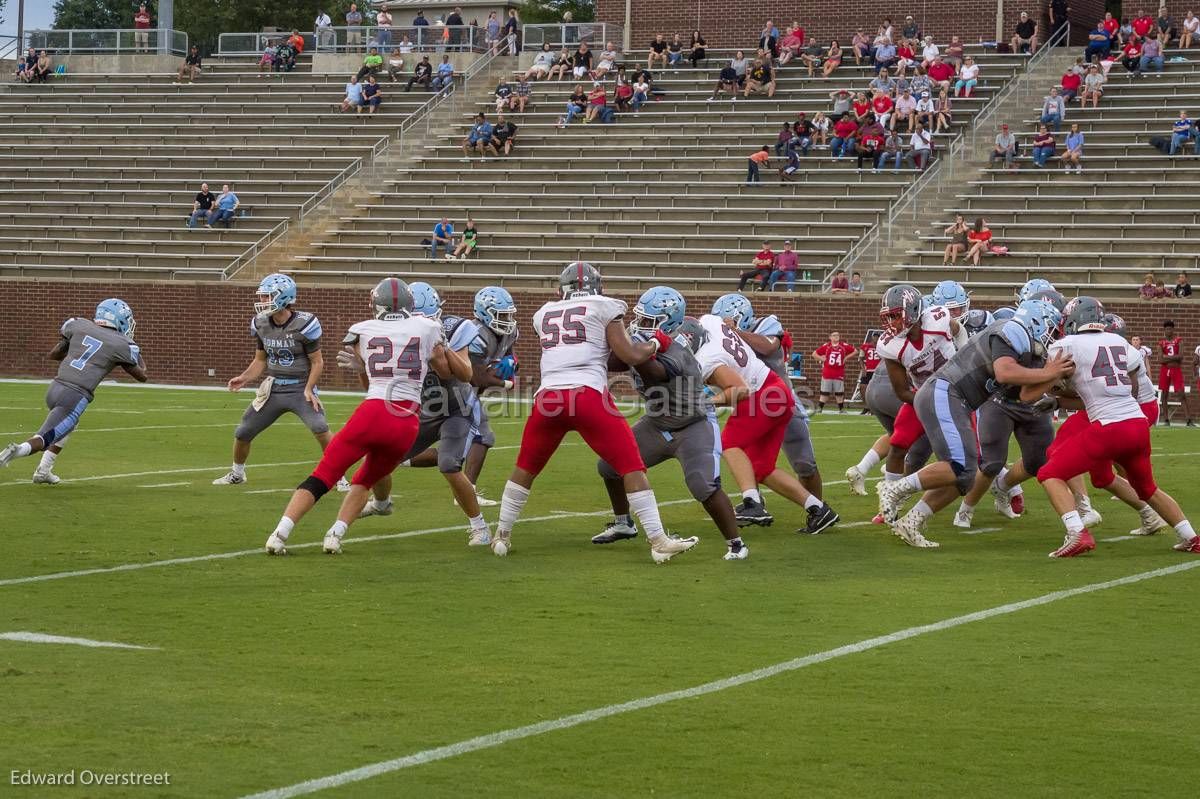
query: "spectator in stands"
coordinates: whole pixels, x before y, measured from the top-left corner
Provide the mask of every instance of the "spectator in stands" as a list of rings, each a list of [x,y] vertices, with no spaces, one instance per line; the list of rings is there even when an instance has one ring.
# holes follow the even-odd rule
[[[915,130],[910,137],[910,149],[904,159],[915,169],[922,170],[928,167],[932,154],[932,135],[927,132],[922,124],[918,122]]]
[[[585,125],[597,119],[607,107],[607,94],[603,83],[599,81],[595,81],[592,88],[588,94],[588,104],[583,121]]]
[[[1090,63],[1094,56],[1107,56],[1111,49],[1111,38],[1109,33],[1105,26],[1105,20],[1098,22],[1096,28],[1088,35],[1088,44],[1084,52],[1084,61]],[[1110,19],[1112,15],[1108,15]]]
[[[765,25],[760,37],[758,47],[766,52],[770,53],[772,60],[779,57],[779,31],[774,25],[772,21],[768,20]]]
[[[934,83],[929,77],[925,67],[919,66],[914,70],[914,74],[907,87],[911,89],[914,98],[918,98],[925,92],[934,93]]]
[[[729,65],[733,68],[737,78],[739,88],[745,87],[746,77],[750,65],[749,61],[745,56],[743,50],[737,50]]]
[[[345,23],[347,27],[346,36],[347,47],[356,52],[362,45],[363,41],[363,28],[362,30],[363,16],[359,10],[356,3],[351,3],[349,9],[345,15]]]
[[[1155,287],[1155,299],[1166,299],[1172,296],[1172,292],[1166,288],[1164,280],[1157,280]]]
[[[404,52],[404,42],[401,43],[396,52],[389,54],[386,65],[386,70],[391,82],[400,82],[406,62],[400,54]],[[411,52],[411,45],[408,51]],[[407,41],[407,35],[404,40]]]
[[[549,42],[544,42],[541,49],[535,56],[530,68],[525,72],[524,77],[527,80],[533,80],[546,79],[550,74],[551,70],[555,63],[555,56],[551,49]]]
[[[829,93],[830,98],[833,102],[832,112],[832,116],[835,120],[850,112],[852,107],[852,101],[849,92],[843,88]]]
[[[959,72],[959,76],[954,86],[956,97],[972,97],[974,89],[978,82],[979,67],[974,61],[973,57],[967,56]]]
[[[897,49],[890,39],[886,39],[874,49],[873,67],[877,73],[881,70],[890,68],[897,60]]]
[[[833,137],[831,141],[831,153],[833,160],[839,160],[854,149],[856,136],[858,132],[858,124],[847,114],[843,114],[833,126]]]
[[[884,127],[874,117],[869,117],[867,123],[861,131],[856,141],[856,167],[857,171],[862,171],[864,161],[869,163],[873,171],[878,172],[878,159],[883,147],[885,139]]]
[[[1151,300],[1156,299],[1156,286],[1155,279],[1153,274],[1146,274],[1143,283],[1139,288],[1139,297],[1144,300]]]
[[[461,143],[463,154],[462,161],[469,162],[471,149],[477,151],[483,161],[486,157],[485,148],[491,141],[494,129],[492,125],[486,121],[485,115],[481,112],[476,115],[474,125]]]
[[[496,11],[490,11],[485,24],[485,43],[489,51],[494,55],[498,54],[498,46],[501,34],[501,25]]]
[[[906,38],[919,40],[921,37],[920,28],[911,15],[905,16],[905,22],[901,30],[901,35]]]
[[[1145,39],[1154,28],[1154,18],[1147,12],[1131,21],[1131,27],[1133,32],[1138,38]]]
[[[956,214],[954,222],[945,228],[943,233],[951,238],[944,250],[942,266],[955,265],[958,257],[968,251],[970,244],[968,238],[968,227],[962,214]]]
[[[730,64],[722,68],[719,75],[718,80],[708,101],[708,102],[714,102],[721,93],[729,94],[735,102],[739,89],[739,78],[733,66]]]
[[[1122,46],[1135,36],[1132,25],[1128,17],[1121,18],[1121,23],[1116,35],[1117,45]]]
[[[633,91],[631,101],[631,105],[636,115],[640,112],[640,107],[648,100],[651,90],[650,84],[645,77],[645,71],[636,76],[632,87]],[[736,100],[736,92],[733,99]]]
[[[783,165],[779,170],[779,180],[782,182],[788,182],[797,179],[800,166],[800,160],[798,152],[790,145],[786,151],[786,159]]]
[[[516,56],[518,52],[518,34],[520,22],[517,9],[510,7],[503,29],[508,49],[509,56]]]
[[[895,106],[891,98],[887,93],[877,91],[871,101],[871,107],[876,119],[880,125],[885,128],[889,127]]]
[[[812,143],[822,146],[827,145],[831,123],[828,117],[822,112],[818,111],[814,116],[811,124],[813,129],[812,138]]]
[[[682,64],[684,56],[683,52],[684,46],[679,33],[673,35],[672,40],[668,45],[668,65],[672,67],[677,67]]]
[[[855,121],[861,126],[867,117],[871,112],[871,105],[870,101],[864,93],[859,92],[852,104],[852,111]]]
[[[1173,295],[1179,299],[1190,298],[1192,295],[1192,288],[1188,279],[1186,273],[1180,272],[1177,277],[1177,282],[1172,288]]]
[[[794,139],[794,135],[791,123],[785,121],[782,128],[777,135],[777,141],[774,147],[776,157],[780,156],[786,151],[792,149]]]
[[[895,75],[899,78],[903,78],[910,67],[914,67],[917,63],[914,48],[908,39],[902,37],[897,45],[897,58],[895,64]]]
[[[195,81],[201,70],[201,66],[202,58],[196,45],[192,45],[181,66],[177,74],[177,79],[173,85],[177,85],[186,78],[191,82]]]
[[[1178,118],[1173,125],[1168,154],[1175,155],[1183,143],[1189,140],[1193,141],[1194,150],[1196,154],[1200,155],[1200,136],[1198,132],[1197,123],[1188,117],[1186,110],[1180,110]]]
[[[357,111],[362,104],[363,98],[362,86],[357,75],[352,75],[345,88],[345,95],[339,106],[339,110],[344,113],[353,109]]]
[[[1186,14],[1183,24],[1183,31],[1180,37],[1179,47],[1187,49],[1191,47],[1194,41],[1200,39],[1200,17],[1197,17],[1190,9]]]
[[[829,289],[829,293],[834,294],[848,294],[850,291],[850,285],[844,269],[837,269],[834,275],[831,279]]]
[[[433,68],[426,54],[414,67],[414,71],[413,75],[406,84],[405,92],[410,92],[414,84],[426,87],[427,89],[431,87],[432,75]]]
[[[1139,66],[1139,73],[1151,69],[1157,72],[1162,72],[1164,67],[1164,60],[1162,52],[1163,44],[1158,38],[1158,34],[1152,31],[1143,45]]]
[[[510,104],[510,109],[514,110],[519,113],[524,113],[527,105],[532,100],[532,88],[531,83],[522,76],[519,80],[516,89],[516,93]]]
[[[1087,100],[1091,98],[1093,110],[1098,107],[1098,103],[1104,91],[1104,84],[1108,81],[1098,65],[1092,64],[1083,82],[1083,91],[1078,97],[1081,109],[1085,107]]]
[[[314,43],[319,47],[330,47],[336,45],[336,35],[332,27],[332,18],[323,10],[319,10],[318,14],[314,22]]]
[[[949,89],[951,80],[955,74],[955,69],[940,58],[935,58],[928,68],[927,73],[934,86],[940,90],[941,88]]]
[[[768,241],[764,241],[761,249],[752,260],[752,269],[741,273],[739,278],[738,291],[743,291],[747,283],[753,281],[755,285],[755,290],[761,291],[766,285],[774,268],[775,254],[772,250]]]
[[[599,80],[615,68],[616,62],[619,55],[619,51],[611,41],[601,53],[594,73],[595,79]]]
[[[362,87],[363,100],[358,109],[358,113],[362,113],[365,108],[370,115],[375,114],[381,104],[383,96],[381,87],[378,83],[376,76],[372,74],[367,77],[367,81]]]
[[[264,77],[266,73],[270,73],[273,69],[277,48],[275,41],[269,38],[265,40],[264,49],[257,64],[259,77]]]
[[[391,29],[393,22],[393,18],[388,6],[384,5],[376,15],[377,39],[381,52],[388,52],[391,41]],[[418,11],[417,16],[422,19],[423,23],[418,23],[415,18],[412,26],[419,29],[428,25],[428,21],[423,19],[423,13]],[[428,45],[428,39],[422,42],[419,36],[417,44]],[[421,31],[417,30],[420,36]]]
[[[864,59],[872,60],[872,52],[871,39],[864,32],[863,28],[858,28],[852,38],[851,45],[852,51],[855,58],[856,65],[861,65]]]
[[[650,43],[647,60],[647,69],[653,69],[656,61],[659,61],[664,68],[668,64],[667,47],[668,46],[662,33],[655,35],[654,40]]]
[[[757,59],[749,72],[743,96],[747,98],[752,94],[765,90],[768,98],[773,98],[776,90],[776,83],[771,66]]]
[[[937,123],[933,133],[937,133],[949,129],[952,121],[952,102],[947,88],[941,88],[935,110]]]
[[[560,119],[560,128],[570,124],[575,116],[585,114],[588,102],[588,97],[581,83],[577,84],[572,94],[568,100],[566,108],[566,116]],[[634,104],[635,110],[638,106],[636,90],[635,85],[635,95]]]
[[[827,78],[831,76],[841,64],[843,59],[843,53],[837,39],[831,40],[831,42],[822,59],[819,59],[823,77]],[[809,76],[812,77],[812,69],[816,62],[810,62],[808,56],[804,56],[809,68]]]
[[[432,238],[429,240],[430,246],[430,260],[437,260],[438,249],[442,248],[447,256],[451,253],[454,247],[454,233],[453,224],[444,216],[433,228]]]
[[[798,257],[793,249],[791,240],[785,240],[782,251],[775,256],[774,268],[768,281],[767,289],[773,292],[781,279],[787,280],[787,292],[793,292],[798,262]]]
[[[296,48],[294,37],[290,36],[277,47],[273,65],[274,70],[278,72],[290,72],[295,68],[299,52]]]
[[[1111,41],[1115,43],[1117,39],[1117,34],[1120,24],[1111,12],[1106,12],[1105,16],[1101,23],[1103,26]],[[1147,14],[1147,24],[1143,31],[1147,31],[1152,23]]]
[[[769,146],[764,145],[761,149],[751,154],[748,159],[747,186],[751,186],[757,183],[761,183],[760,170],[760,166],[767,163],[770,158]]]
[[[951,41],[944,50],[942,56],[942,61],[950,67],[952,71],[958,69],[963,64],[964,58],[964,47],[960,40],[959,36],[955,35],[951,37]]]
[[[937,130],[938,115],[937,112],[937,101],[931,98],[929,91],[924,91],[916,103],[913,123],[919,122],[925,127],[930,130]],[[906,132],[911,134],[913,127],[911,123],[909,128]]]
[[[362,81],[366,76],[376,76],[383,65],[383,58],[379,53],[377,48],[372,47],[364,58],[362,66],[357,74],[358,81]]]
[[[894,129],[888,131],[882,148],[879,154],[876,166],[876,171],[884,169],[889,159],[893,162],[893,172],[900,170],[903,151],[900,137]]]
[[[499,114],[493,130],[492,140],[486,147],[498,158],[502,151],[505,156],[510,155],[517,132],[517,126],[509,120],[507,120],[503,114]]]
[[[1053,128],[1056,133],[1060,130],[1061,123],[1065,116],[1066,107],[1057,87],[1052,87],[1049,95],[1044,98],[1040,122]]]
[[[989,155],[989,167],[994,166],[997,160],[1003,160],[1005,167],[1011,170],[1015,169],[1015,159],[1017,155],[1017,146],[1015,136],[1010,132],[1009,125],[1002,124],[995,140],[993,150]]]
[[[454,73],[454,69],[450,61],[449,55],[443,55],[442,61],[437,68],[431,84],[433,90],[438,92],[449,90],[453,83]]]
[[[550,71],[547,78],[549,80],[557,78],[560,81],[564,79],[567,73],[571,68],[572,64],[572,55],[567,48],[563,47],[554,58]]]
[[[849,293],[857,295],[864,293],[865,289],[865,284],[859,272],[853,272],[849,284]]]
[[[1055,138],[1046,124],[1040,125],[1038,134],[1034,137],[1032,150],[1033,162],[1037,168],[1044,168],[1048,159],[1053,155],[1055,148]]]
[[[1142,40],[1135,35],[1131,37],[1122,49],[1122,53],[1121,62],[1127,71],[1134,73],[1140,76],[1140,61],[1143,49]]]
[[[1065,73],[1061,80],[1061,95],[1064,105],[1077,97],[1082,81],[1082,74],[1073,68]]]
[[[478,232],[474,220],[468,217],[466,224],[462,232],[460,242],[452,253],[448,251],[446,254],[446,260],[452,260],[456,258],[460,260],[466,260],[468,255],[475,250],[478,243]]]
[[[205,224],[206,229],[210,229],[217,224],[224,223],[225,227],[229,228],[237,210],[240,206],[240,200],[232,190],[229,184],[224,184],[221,193],[217,198]]]
[[[706,42],[699,30],[694,30],[692,34],[688,52],[688,58],[693,68],[697,68],[700,62],[706,60]]]
[[[1072,125],[1065,141],[1065,150],[1061,157],[1064,170],[1069,173],[1073,165],[1077,173],[1082,173],[1082,166],[1080,162],[1082,156],[1084,144],[1084,137],[1077,123]]]
[[[34,68],[33,81],[39,83],[46,83],[52,71],[53,67],[51,60],[48,55],[46,50],[41,50]]]
[[[202,218],[207,218],[214,205],[215,197],[211,192],[206,182],[201,184],[200,190],[196,195],[194,199],[192,211],[187,224],[189,228],[195,228],[197,222]]]
[[[778,66],[782,67],[801,54],[804,48],[805,32],[798,22],[794,22],[792,28],[780,38],[780,53]]]
[[[926,35],[921,45],[921,62],[920,66],[927,68],[934,58],[940,57],[941,53],[940,49],[934,41],[933,37]]]
[[[151,15],[147,8],[145,3],[141,3],[134,15],[133,19],[135,31],[134,36],[134,41],[135,49],[140,52],[149,52],[149,32],[152,21]]]
[[[1011,42],[1011,48],[1014,53],[1034,53],[1037,49],[1039,27],[1037,22],[1029,17],[1028,13],[1021,11]]]
[[[503,73],[498,79],[496,88],[494,92],[494,101],[497,114],[510,107],[514,94],[512,87],[508,82],[505,75]]]
[[[581,42],[578,49],[571,57],[571,64],[573,76],[577,81],[589,76],[592,70],[593,56],[586,42]]]
[[[991,246],[992,234],[983,217],[978,217],[968,233],[968,249],[966,256],[971,259],[974,266],[979,266],[981,256],[989,251]]]
[[[895,110],[891,120],[891,128],[896,129],[900,122],[905,122],[907,127],[906,133],[911,133],[917,118],[917,112],[918,100],[914,98],[910,89],[906,88],[900,94],[895,103]]]

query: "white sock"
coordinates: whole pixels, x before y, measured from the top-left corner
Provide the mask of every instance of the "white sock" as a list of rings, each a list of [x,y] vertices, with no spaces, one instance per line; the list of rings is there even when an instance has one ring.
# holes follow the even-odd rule
[[[382,500],[374,496],[371,501],[373,506],[376,510],[384,510],[391,502],[391,497],[390,495]]]
[[[959,511],[965,513],[969,515],[973,513],[975,506],[966,502],[965,498],[960,505]],[[922,503],[924,502],[922,499]]]
[[[288,517],[282,516],[274,532],[276,536],[285,541],[286,541],[295,524],[295,522]]]
[[[398,464],[398,467],[411,467],[411,460],[407,459],[402,461]]]
[[[1002,469],[995,479],[994,484],[999,492],[1007,494],[1010,490],[1005,479],[1008,472],[1008,468],[1002,468]]]
[[[820,508],[823,504],[822,500],[811,493],[804,503],[804,507],[807,509]]]
[[[25,441],[17,446],[15,456],[18,457],[24,457],[29,456],[32,452],[32,448],[30,444]]]
[[[880,456],[872,449],[869,449],[864,455],[856,467],[861,474],[868,474],[872,468],[878,464],[881,460]]]
[[[530,491],[510,480],[506,482],[502,497],[499,519],[497,526],[497,533],[510,533],[514,525],[529,497]]]
[[[646,534],[648,539],[652,540],[661,537],[664,533],[655,496],[651,488],[646,490],[629,493],[628,497],[633,515],[637,518]]]
[[[615,522],[618,524],[622,524],[628,527],[634,527],[635,523],[630,514],[615,514]]]
[[[1147,504],[1143,504],[1141,508],[1138,509],[1139,516],[1144,520],[1153,518],[1157,513],[1152,507]]]
[[[742,491],[742,498],[752,500],[762,505],[762,499],[760,491],[756,488]]]
[[[1062,515],[1061,518],[1069,535],[1082,531],[1084,528],[1080,515],[1077,511],[1071,511]]]
[[[243,464],[233,463],[231,469],[233,474],[239,477],[245,477],[245,465]]]
[[[48,449],[43,452],[38,468],[38,471],[47,472],[51,472],[57,457],[57,454]]]
[[[894,482],[903,479],[904,475],[901,473],[896,473],[890,472],[885,469],[883,473],[885,482]]]
[[[934,513],[933,509],[921,498],[913,507],[913,512],[926,518],[931,517]]]
[[[1018,484],[1009,488],[1009,496],[1012,497],[1020,495],[1023,495],[1023,489],[1022,485]]]
[[[472,530],[484,530],[488,529],[488,525],[481,512],[480,514],[469,519],[470,526]]]
[[[916,472],[901,479],[902,481],[911,488],[918,491],[922,489],[921,480],[920,482],[919,472]]]
[[[1076,507],[1081,513],[1085,513],[1091,509],[1090,497],[1085,493],[1083,494],[1074,494],[1074,496]]]
[[[333,535],[340,539],[342,538],[347,530],[348,526],[345,522],[338,520],[331,526],[327,534],[328,535]]]
[[[1185,519],[1175,526],[1174,528],[1178,536],[1181,541],[1188,541],[1195,537],[1196,535],[1189,521]]]

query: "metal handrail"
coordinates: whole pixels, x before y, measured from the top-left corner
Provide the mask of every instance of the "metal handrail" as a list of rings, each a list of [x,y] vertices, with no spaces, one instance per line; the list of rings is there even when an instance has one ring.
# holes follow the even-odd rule
[[[17,37],[13,35],[0,34],[0,61],[18,58],[21,51]]]
[[[1015,90],[1021,78],[1017,77],[989,100],[972,119],[969,129],[963,133],[971,135],[971,150],[976,149],[978,130],[998,112],[1000,106]],[[1047,58],[1054,48],[1064,41],[1069,41],[1070,25],[1069,20],[1025,62],[1022,72],[1026,75]]]
[[[56,54],[135,53],[148,53],[184,55],[188,52],[188,37],[185,32],[169,29],[152,29],[33,29],[24,32],[25,40],[20,49],[30,47]],[[146,46],[138,45],[140,36],[146,36]]]
[[[620,44],[623,40],[623,27],[612,23],[589,22],[587,23],[565,23],[531,24],[523,25],[521,30],[522,50],[540,50],[546,41],[556,48],[577,45],[582,42],[587,42],[591,46],[602,46],[610,41]]]
[[[422,26],[408,27],[364,25],[321,28],[315,31],[297,32],[304,40],[305,52],[338,53],[364,53],[371,47],[377,47],[382,55],[403,47],[411,47],[412,51],[445,52],[481,52],[491,46],[486,43],[486,30],[476,26]],[[219,34],[217,56],[258,55],[271,43],[278,43],[290,36],[292,31],[227,32]],[[402,41],[407,35],[409,42]]]
[[[236,276],[239,272],[253,263],[262,252],[274,242],[287,233],[289,226],[289,220],[285,219],[279,222],[265,234],[252,244],[232,262],[222,270],[221,280],[229,280]]]

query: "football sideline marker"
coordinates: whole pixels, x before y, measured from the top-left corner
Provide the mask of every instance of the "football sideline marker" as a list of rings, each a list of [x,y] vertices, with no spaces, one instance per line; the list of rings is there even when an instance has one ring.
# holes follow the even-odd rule
[[[287,799],[341,786],[555,731],[568,729],[606,718],[718,692],[763,680],[849,655],[857,654],[921,636],[1095,592],[1182,572],[1200,566],[1200,561],[1193,561],[1111,580],[1053,592],[1029,599],[1006,604],[924,625],[919,625],[691,687],[596,708],[525,726],[512,728],[345,771],[340,773],[246,796],[241,799]]]
[[[157,650],[159,647],[152,647],[114,642],[100,641],[83,638],[60,636],[23,631],[0,633],[0,640],[5,640],[31,643],[54,644],[65,644],[96,648],[109,648],[139,650]]]

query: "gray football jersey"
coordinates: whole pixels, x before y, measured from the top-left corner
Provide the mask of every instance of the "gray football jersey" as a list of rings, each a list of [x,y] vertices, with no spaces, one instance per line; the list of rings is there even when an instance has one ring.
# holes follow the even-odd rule
[[[994,360],[1006,356],[1012,357],[1025,367],[1036,367],[1045,362],[1035,352],[1035,348],[1026,329],[1018,322],[1011,320],[1002,320],[993,323],[968,340],[947,363],[934,373],[931,379],[941,379],[950,383],[972,409],[977,409],[992,395],[1010,393],[1012,388],[1002,385],[995,380],[993,368]]]
[[[769,355],[756,354],[765,365],[783,379],[785,385],[791,385],[791,380],[787,367],[787,356],[782,345]],[[782,337],[784,333],[782,325],[775,315],[770,315],[756,320],[752,332],[764,336]]]
[[[96,388],[115,367],[127,365],[135,366],[139,363],[137,347],[126,336],[115,330],[86,319],[72,318],[63,323],[60,333],[68,343],[67,355],[61,361],[55,381],[73,387],[92,399]]]
[[[255,339],[257,348],[265,351],[267,358],[267,374],[277,380],[294,381],[302,388],[307,381],[311,368],[310,354],[319,350],[322,328],[316,315],[306,312],[295,311],[283,325],[276,325],[271,318],[253,317],[250,324],[250,332]]]
[[[452,378],[442,379],[431,368],[427,373],[422,388],[422,402],[420,415],[424,419],[429,419],[461,414],[471,407],[474,401],[474,387],[469,383]],[[473,321],[453,316],[446,316],[441,320],[445,336],[451,350],[457,351],[469,346],[477,339],[480,326]]]
[[[697,359],[688,348],[676,341],[665,352],[661,352],[656,356],[657,360],[667,370],[668,378],[667,383],[645,386],[636,368],[630,370],[636,387],[646,403],[645,418],[658,429],[669,431],[679,430],[707,416],[714,409],[704,390],[704,382]]]
[[[474,321],[478,332],[476,338],[471,342],[469,352],[473,362],[491,363],[509,354],[518,338],[519,333],[515,330],[513,333],[501,336],[484,324]]]

